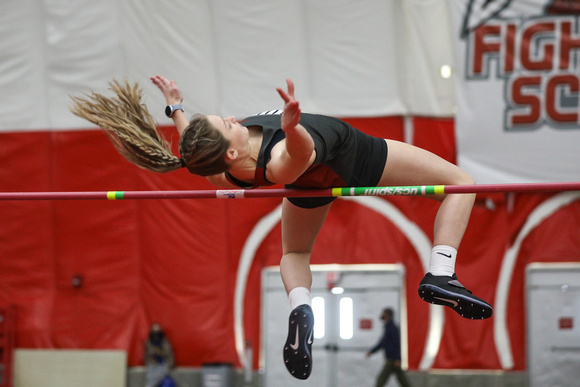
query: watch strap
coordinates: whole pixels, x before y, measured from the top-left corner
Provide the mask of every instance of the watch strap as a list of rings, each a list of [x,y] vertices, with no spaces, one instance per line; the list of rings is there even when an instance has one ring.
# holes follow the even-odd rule
[[[176,110],[179,110],[184,111],[182,104],[175,104],[171,105],[168,105],[166,108],[165,112],[167,116],[167,117],[171,118],[173,114]]]

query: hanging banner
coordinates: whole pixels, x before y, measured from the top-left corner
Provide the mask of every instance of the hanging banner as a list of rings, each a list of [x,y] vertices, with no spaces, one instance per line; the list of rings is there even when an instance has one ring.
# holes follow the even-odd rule
[[[580,68],[580,1],[568,0],[449,0],[451,19],[451,29],[454,45],[457,104],[456,128],[458,152],[458,164],[475,178],[478,183],[506,183],[568,181],[580,180],[580,114],[579,110]]]

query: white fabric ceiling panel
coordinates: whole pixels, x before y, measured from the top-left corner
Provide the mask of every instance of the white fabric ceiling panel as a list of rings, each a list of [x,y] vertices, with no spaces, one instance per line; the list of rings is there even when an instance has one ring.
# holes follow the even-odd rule
[[[313,100],[316,109],[323,113],[341,116],[363,116],[401,114],[405,109],[399,97],[398,66],[396,59],[396,41],[398,37],[395,21],[395,2],[388,1],[365,0],[356,2],[348,1],[321,1],[307,2],[304,16],[307,21],[307,38],[309,74]]]
[[[46,50],[46,73],[49,127],[69,127],[78,119],[69,112],[70,94],[78,94],[79,88],[88,92],[88,88],[101,90],[106,86],[106,82],[112,77],[123,73],[123,57],[117,0],[86,1],[45,0]]]
[[[293,78],[297,85],[297,94],[304,96],[305,75],[304,58],[305,49],[303,45],[305,24],[302,17],[301,2],[295,1],[252,1],[234,2],[227,0],[211,1],[213,11],[214,29],[216,41],[216,53],[221,103],[216,114],[227,115],[244,116],[275,108],[280,108],[284,105],[274,88],[285,87],[285,77]]]
[[[169,2],[132,0],[125,0],[121,10],[123,16],[123,37],[126,66],[125,74],[130,80],[139,82],[145,91],[147,105],[160,123],[172,123],[162,113],[166,102],[161,93],[149,81],[149,77],[160,74],[177,81],[184,96],[184,106],[188,115],[216,111],[219,101],[219,93],[218,74],[216,66],[216,45],[210,1],[194,1],[182,0]]]
[[[19,130],[45,126],[48,120],[48,105],[47,94],[45,52],[45,26],[42,6],[35,0],[1,0],[0,5],[0,91],[0,129],[10,128]]]
[[[440,0],[406,0],[399,3],[402,9],[397,14],[401,16],[400,20],[404,33],[400,34],[401,54],[403,63],[405,63],[405,71],[401,71],[402,82],[406,86],[401,89],[402,97],[407,103],[409,110],[417,115],[443,116],[448,115],[455,110],[455,99],[453,79],[440,77],[440,70],[443,65],[453,66],[453,60],[449,15],[446,3]]]
[[[362,0],[355,2],[343,0],[290,1],[278,0],[174,0],[170,1],[150,0],[1,0],[0,5],[0,79],[0,131],[89,128],[90,125],[68,112],[69,96],[93,90],[103,92],[112,78],[138,81],[144,89],[148,106],[160,124],[171,123],[163,114],[164,98],[149,81],[150,75],[161,74],[177,81],[185,98],[184,105],[189,115],[197,113],[244,116],[263,110],[283,107],[275,88],[285,86],[285,77],[291,77],[296,83],[296,94],[304,111],[341,116],[375,116],[419,113],[437,115],[450,115],[449,91],[454,87],[440,82],[432,67],[448,54],[446,32],[445,3],[431,0],[415,1]]]

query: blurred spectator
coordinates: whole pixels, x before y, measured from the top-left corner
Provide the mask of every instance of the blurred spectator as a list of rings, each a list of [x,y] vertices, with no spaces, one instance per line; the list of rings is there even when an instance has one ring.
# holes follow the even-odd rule
[[[378,343],[366,353],[367,358],[380,349],[384,350],[385,363],[381,371],[377,377],[375,387],[381,387],[385,386],[389,379],[391,373],[395,373],[399,382],[402,387],[410,387],[409,382],[401,366],[401,360],[400,337],[399,329],[393,321],[394,311],[390,308],[385,308],[382,313],[380,318],[384,323],[384,332]]]
[[[146,368],[146,387],[174,387],[175,383],[169,374],[174,365],[174,357],[172,345],[166,336],[160,324],[154,323],[151,327],[148,339],[145,343],[144,363]]]

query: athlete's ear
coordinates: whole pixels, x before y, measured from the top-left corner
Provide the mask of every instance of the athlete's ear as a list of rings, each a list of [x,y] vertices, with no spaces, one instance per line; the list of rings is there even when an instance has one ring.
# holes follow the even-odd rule
[[[238,152],[236,149],[232,148],[229,148],[226,154],[226,158],[229,160],[235,160],[238,156]]]

